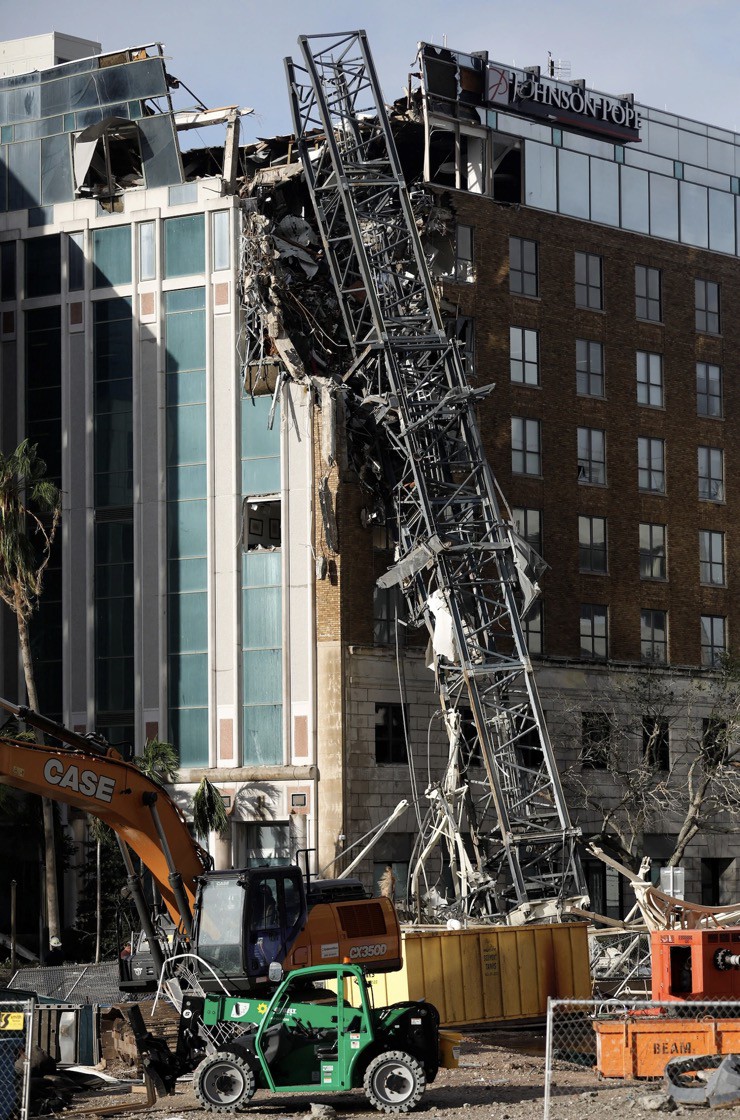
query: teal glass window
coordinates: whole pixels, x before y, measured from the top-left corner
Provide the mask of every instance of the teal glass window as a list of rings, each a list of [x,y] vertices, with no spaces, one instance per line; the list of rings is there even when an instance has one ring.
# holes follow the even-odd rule
[[[208,638],[206,420],[205,391],[206,342],[205,289],[201,287],[170,292],[165,294],[165,324],[168,602],[168,698],[170,735],[184,767],[208,764]]]
[[[205,222],[203,214],[167,219],[164,223],[165,278],[202,274],[205,269]]]
[[[278,547],[271,549],[253,549],[243,553],[242,578],[242,715],[243,764],[281,764],[284,758],[282,720],[282,552]]]
[[[125,225],[96,229],[92,231],[93,287],[98,288],[130,284],[132,276],[131,263],[131,226]]]
[[[276,408],[272,428],[267,427],[273,398],[266,395],[257,397],[246,396],[242,398],[241,426],[242,446],[242,494],[246,496],[280,492],[281,487],[280,468],[280,411]]]

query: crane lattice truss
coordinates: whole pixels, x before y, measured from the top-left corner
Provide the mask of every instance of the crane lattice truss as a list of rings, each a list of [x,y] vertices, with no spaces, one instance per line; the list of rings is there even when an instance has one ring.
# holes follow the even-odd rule
[[[493,475],[485,456],[475,413],[476,390],[468,384],[458,349],[446,336],[364,31],[299,39],[305,65],[286,60],[296,136],[354,360],[344,380],[377,433],[382,459],[379,486],[397,535],[397,563],[383,578],[384,585],[401,584],[413,618],[424,620],[433,638],[436,677],[450,743],[449,762],[444,778],[429,792],[430,806],[411,877],[418,896],[426,862],[436,845],[445,844],[455,886],[454,902],[436,913],[521,920],[557,911],[570,899],[583,903],[586,889],[575,845],[579,831],[571,825],[526,646],[518,605],[527,574],[523,544],[501,515]],[[461,753],[460,723],[473,714],[485,777],[475,780]]]

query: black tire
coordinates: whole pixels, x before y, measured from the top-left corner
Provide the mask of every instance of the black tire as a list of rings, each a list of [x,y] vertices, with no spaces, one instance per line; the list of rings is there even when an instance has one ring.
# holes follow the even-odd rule
[[[364,1075],[364,1088],[366,1096],[373,1107],[379,1111],[391,1114],[397,1114],[409,1112],[417,1106],[423,1095],[426,1085],[426,1078],[424,1070],[420,1063],[408,1053],[394,1050],[381,1053],[370,1062]]]
[[[254,1069],[246,1058],[223,1050],[209,1056],[197,1067],[193,1078],[196,1096],[205,1110],[220,1114],[231,1114],[241,1109],[250,1101],[256,1090],[256,1081]]]

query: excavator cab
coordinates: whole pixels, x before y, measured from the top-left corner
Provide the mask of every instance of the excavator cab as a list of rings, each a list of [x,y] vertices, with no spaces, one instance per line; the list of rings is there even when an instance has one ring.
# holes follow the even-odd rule
[[[249,990],[255,982],[266,981],[270,963],[284,959],[306,922],[307,908],[304,884],[300,870],[296,866],[264,867],[215,872],[199,878],[193,940],[195,953],[205,963],[201,970],[201,982],[205,990],[209,990],[209,979],[215,987],[211,970],[228,981],[234,992]]]

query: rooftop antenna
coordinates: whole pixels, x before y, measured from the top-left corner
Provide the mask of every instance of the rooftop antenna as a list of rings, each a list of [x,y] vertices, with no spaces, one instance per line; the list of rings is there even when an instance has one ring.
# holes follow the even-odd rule
[[[559,59],[554,58],[551,51],[547,51],[547,56],[548,60],[547,65],[547,73],[549,77],[556,80],[567,81],[570,79],[571,71],[571,64],[569,60]]]

